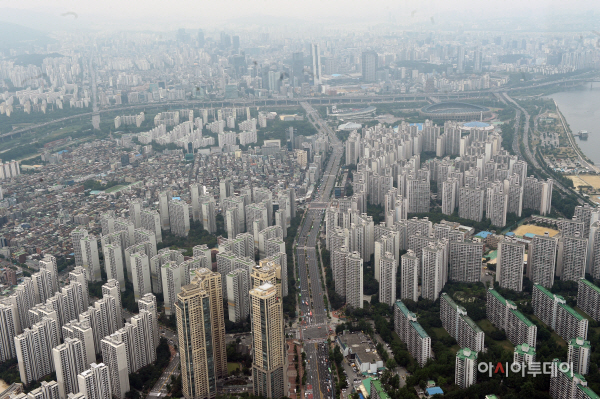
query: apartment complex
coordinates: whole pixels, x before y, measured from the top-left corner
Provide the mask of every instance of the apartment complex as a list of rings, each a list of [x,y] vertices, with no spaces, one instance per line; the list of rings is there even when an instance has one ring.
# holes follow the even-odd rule
[[[580,279],[578,282],[577,306],[593,319],[596,321],[600,321],[600,288],[589,281],[585,279]]]
[[[455,368],[455,384],[459,386],[462,389],[466,389],[477,382],[477,353],[468,348],[462,348],[456,353]]]
[[[514,345],[518,345],[525,343],[534,348],[536,348],[537,326],[532,322],[521,312],[517,308],[515,303],[502,297],[495,289],[488,289],[487,294],[486,312],[487,318],[494,326],[505,331],[508,339]]]
[[[399,300],[394,304],[394,329],[400,338],[407,346],[409,352],[422,368],[428,360],[432,357],[431,350],[431,339],[422,327],[418,322],[415,314],[409,311],[403,302]]]
[[[574,338],[580,337],[587,340],[588,326],[588,320],[567,304],[564,298],[558,295],[553,294],[549,291],[540,285],[534,283],[532,297],[532,305],[534,310],[534,314],[543,322],[550,327],[567,342]]]
[[[452,337],[456,339],[460,347],[465,348],[469,348],[476,352],[480,352],[484,350],[484,333],[478,325],[468,316],[465,308],[457,305],[447,293],[442,293],[440,303],[440,317],[444,328]]]

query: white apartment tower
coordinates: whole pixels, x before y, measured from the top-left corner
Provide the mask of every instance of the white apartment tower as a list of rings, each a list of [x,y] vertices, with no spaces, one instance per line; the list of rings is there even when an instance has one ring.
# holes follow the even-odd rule
[[[539,284],[547,288],[551,288],[554,283],[554,280],[558,242],[556,238],[550,237],[548,232],[545,232],[543,236],[537,235],[533,238],[529,245],[528,257],[527,274],[531,281],[535,284]]]
[[[66,338],[63,344],[59,345],[52,349],[53,359],[57,381],[61,398],[66,398],[67,394],[79,392],[79,388],[77,375],[82,372],[87,368],[85,350],[82,342],[78,339]]]
[[[510,238],[505,238],[498,243],[496,280],[500,283],[500,287],[522,292],[525,249],[525,245]]]

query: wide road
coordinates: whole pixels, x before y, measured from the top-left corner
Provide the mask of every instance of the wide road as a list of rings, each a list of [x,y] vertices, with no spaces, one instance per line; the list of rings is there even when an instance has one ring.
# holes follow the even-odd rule
[[[323,297],[325,293],[322,287],[322,274],[318,264],[316,248],[326,206],[328,205],[339,171],[340,163],[343,152],[343,145],[332,130],[322,119],[318,113],[307,103],[303,101],[302,105],[310,117],[309,119],[320,134],[328,136],[332,149],[326,166],[314,196],[314,201],[309,204],[304,220],[297,237],[296,258],[299,270],[300,300],[300,310],[303,316],[303,322],[300,329],[309,364],[307,368],[307,386],[312,386],[314,399],[333,399],[335,395],[331,382],[331,376],[326,339],[329,333],[329,325]]]

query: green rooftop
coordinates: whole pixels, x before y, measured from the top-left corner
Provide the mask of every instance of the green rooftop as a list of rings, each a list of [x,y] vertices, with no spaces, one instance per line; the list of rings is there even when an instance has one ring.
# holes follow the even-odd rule
[[[470,359],[474,360],[477,359],[477,352],[474,351],[468,348],[463,348],[459,350],[458,349],[456,356],[457,358],[462,359]]]
[[[535,355],[536,351],[535,347],[532,347],[525,343],[523,343],[523,344],[515,346],[514,351],[514,352],[519,354],[522,355]]]
[[[493,289],[489,289],[488,292],[489,293],[492,295],[499,301],[504,305],[506,305],[506,301],[505,298],[500,295],[497,291]]]
[[[599,295],[600,293],[600,287],[599,287],[595,285],[591,282],[586,279],[581,279],[580,282],[586,285],[593,290],[595,290]]]
[[[600,397],[600,396],[593,391],[590,387],[584,386],[580,384],[578,384],[578,389],[585,393],[589,399],[599,399]]]
[[[461,317],[474,332],[477,333],[483,332],[483,330],[467,315],[461,315]]]
[[[580,321],[582,320],[586,320],[585,318],[571,307],[569,306],[565,303],[561,303],[558,305],[564,309],[578,320]]]
[[[371,384],[376,391],[378,395],[379,399],[389,399],[389,397],[386,391],[382,388],[381,383],[379,380],[371,380]]]
[[[485,399],[498,399],[496,395],[492,394],[488,395],[487,396],[486,394]]]
[[[421,338],[425,338],[429,337],[428,335],[423,328],[418,322],[412,321],[410,323],[411,325],[416,331],[420,336]]]
[[[523,313],[518,310],[514,309],[510,309],[510,312],[513,314],[528,327],[534,326],[535,324],[528,319]]]
[[[446,293],[442,293],[441,298],[442,299],[443,299],[452,307],[456,310],[457,308],[458,310],[458,306],[450,296]]]
[[[569,343],[570,346],[579,347],[591,348],[591,346],[590,342],[585,340],[581,337],[577,337],[570,340]],[[576,341],[580,340],[579,341],[579,342]]]
[[[549,297],[553,299],[554,299],[554,294],[553,294],[548,290],[544,287],[538,284],[534,284],[534,288],[536,288]]]
[[[405,316],[409,316],[409,315],[416,318],[416,315],[410,311],[402,301],[398,300],[396,301],[396,305],[401,311]]]
[[[367,392],[367,393],[370,397],[371,387],[371,382],[372,378],[368,378],[364,380],[362,380],[362,384],[365,388]]]

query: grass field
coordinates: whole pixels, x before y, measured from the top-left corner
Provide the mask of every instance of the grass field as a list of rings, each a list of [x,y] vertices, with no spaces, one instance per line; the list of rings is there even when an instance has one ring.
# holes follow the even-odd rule
[[[579,174],[581,175],[567,175],[566,177],[572,180],[575,187],[577,188],[580,186],[591,186],[596,189],[600,189],[600,176],[596,175],[585,175]]]
[[[111,193],[119,190],[127,186],[128,185],[118,185],[111,187],[105,190],[105,193]]]
[[[517,229],[512,231],[518,236],[523,236],[527,233],[531,233],[537,235],[542,235],[546,232],[549,232],[550,237],[552,237],[559,233],[559,231],[545,227],[538,226],[532,225],[520,225]]]
[[[497,331],[498,329],[492,325],[492,324],[488,319],[483,319],[476,322],[476,323],[485,333],[485,334],[489,336],[493,331]],[[494,341],[497,343],[501,346],[506,350],[511,352],[515,349],[511,342],[507,340],[502,340],[504,341]]]
[[[238,369],[242,368],[241,367],[240,363],[236,363],[228,362],[227,364],[228,372],[231,373]]]

